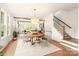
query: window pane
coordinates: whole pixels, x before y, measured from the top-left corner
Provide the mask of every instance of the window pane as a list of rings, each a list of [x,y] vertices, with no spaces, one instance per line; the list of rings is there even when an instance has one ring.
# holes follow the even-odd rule
[[[4,24],[4,14],[5,13],[1,12],[1,24]]]
[[[7,36],[9,33],[9,16],[7,16]]]
[[[1,10],[1,37],[5,36],[4,35],[4,14]]]

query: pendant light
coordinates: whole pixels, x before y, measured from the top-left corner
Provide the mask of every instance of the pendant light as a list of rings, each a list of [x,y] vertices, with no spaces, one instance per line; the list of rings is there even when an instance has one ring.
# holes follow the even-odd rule
[[[36,14],[35,14],[37,9],[33,9],[34,13],[34,15],[31,19],[31,23],[34,24],[39,24],[39,20],[36,16]]]

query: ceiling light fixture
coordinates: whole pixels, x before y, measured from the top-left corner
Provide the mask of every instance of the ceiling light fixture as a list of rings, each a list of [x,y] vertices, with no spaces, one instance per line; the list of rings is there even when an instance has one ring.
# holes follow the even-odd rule
[[[37,9],[33,9],[34,13],[34,15],[31,19],[31,23],[34,24],[39,24],[39,20],[36,16],[36,14],[35,14]]]

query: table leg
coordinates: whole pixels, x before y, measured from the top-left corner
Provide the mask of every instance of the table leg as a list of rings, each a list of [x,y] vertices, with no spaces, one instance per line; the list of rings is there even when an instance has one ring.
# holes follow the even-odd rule
[[[33,41],[33,37],[31,37],[31,44],[34,45],[35,43]]]

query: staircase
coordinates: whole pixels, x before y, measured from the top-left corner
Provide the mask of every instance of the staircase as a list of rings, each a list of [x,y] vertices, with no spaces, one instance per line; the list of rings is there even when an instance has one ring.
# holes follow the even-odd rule
[[[78,41],[77,40],[73,38],[65,32],[64,35],[64,40],[63,40],[59,43],[61,44],[68,48],[73,49],[78,51],[78,46],[79,48]],[[75,41],[74,42],[74,40],[75,40]]]
[[[72,39],[72,38],[65,30],[67,26],[70,30],[72,28],[67,24],[59,19],[55,16],[54,17],[54,25],[56,29],[60,32],[61,35],[62,33],[63,39]]]
[[[63,37],[63,40],[59,43],[62,44],[64,46],[69,48],[72,49],[79,51],[78,48],[79,47],[78,43],[75,43],[74,38],[73,38],[64,30],[67,28],[71,29],[71,27],[69,25],[62,21],[58,18],[55,16],[54,15],[54,20],[53,18],[55,28],[58,30]],[[73,40],[73,41],[72,42],[72,40]],[[78,41],[77,40],[77,42],[78,42]]]
[[[72,39],[72,38],[68,33],[64,32],[64,40],[68,39]]]

